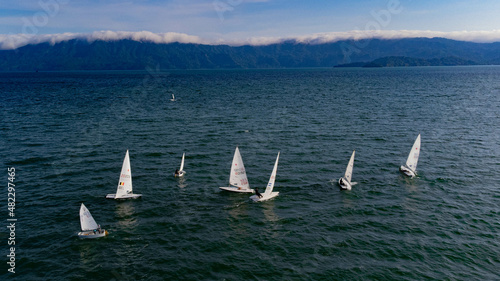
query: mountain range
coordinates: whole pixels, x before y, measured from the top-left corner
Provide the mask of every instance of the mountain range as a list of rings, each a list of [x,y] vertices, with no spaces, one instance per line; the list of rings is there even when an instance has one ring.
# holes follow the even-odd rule
[[[291,40],[276,44],[261,46],[240,46],[189,44],[178,43],[162,44],[129,40],[107,41],[98,40],[91,42],[80,39],[75,39],[54,44],[44,43],[24,46],[14,50],[0,50],[0,71],[53,71],[76,70],[143,70],[148,67],[167,69],[275,68],[326,67],[331,67],[343,64],[356,63],[360,66],[369,62],[384,66],[439,65],[458,65],[471,64],[494,65],[500,64],[500,42],[492,43],[477,43],[438,38],[409,38],[407,39],[366,39],[362,41],[351,40],[317,44],[302,43]]]
[[[471,60],[462,59],[457,57],[448,57],[427,59],[415,58],[400,56],[392,56],[376,59],[370,62],[358,62],[345,64],[341,64],[334,67],[397,67],[420,66],[450,66],[471,65],[475,65],[479,64]]]

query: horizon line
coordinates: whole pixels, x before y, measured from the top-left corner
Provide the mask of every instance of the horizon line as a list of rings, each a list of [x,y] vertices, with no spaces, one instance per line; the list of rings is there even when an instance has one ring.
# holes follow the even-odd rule
[[[0,50],[14,50],[27,45],[34,45],[44,43],[48,43],[52,45],[62,42],[76,39],[85,40],[90,43],[96,41],[108,41],[130,40],[140,42],[148,42],[160,44],[178,43],[210,45],[227,45],[235,47],[240,46],[263,46],[282,43],[292,41],[297,43],[310,44],[323,44],[351,40],[355,41],[377,39],[386,40],[395,39],[418,38],[443,38],[452,40],[479,43],[489,43],[500,42],[500,30],[482,31],[456,31],[448,32],[425,30],[390,30],[366,31],[356,30],[340,32],[334,32],[318,33],[309,35],[282,37],[253,37],[246,39],[223,40],[223,39],[211,40],[188,34],[172,32],[162,33],[155,33],[147,31],[116,31],[104,30],[90,33],[70,33],[44,34],[0,34]]]

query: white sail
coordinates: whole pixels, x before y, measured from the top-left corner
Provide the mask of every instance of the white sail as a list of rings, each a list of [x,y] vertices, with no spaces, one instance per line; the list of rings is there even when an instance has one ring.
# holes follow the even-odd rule
[[[352,174],[353,170],[353,166],[355,154],[355,151],[353,151],[353,152],[350,159],[344,175],[345,179],[350,183],[351,183]]]
[[[416,139],[410,152],[408,158],[406,162],[406,166],[414,172],[416,171],[416,169],[420,152],[420,134],[419,134]]]
[[[184,164],[185,154],[184,152],[183,154],[180,167],[179,171],[183,171]]]
[[[238,147],[236,147],[235,152],[233,158],[231,169],[229,183],[230,185],[238,187],[242,189],[250,189],[249,183],[247,177],[242,158],[239,151]]]
[[[132,194],[132,182],[131,169],[129,155],[129,151],[127,150],[123,163],[121,172],[115,198],[121,198],[128,194]]]
[[[82,231],[86,231],[93,230],[98,228],[98,226],[96,222],[92,216],[89,211],[83,203],[81,204],[80,213],[80,217],[81,227]]]
[[[264,196],[269,195],[272,193],[275,182],[275,180],[277,172],[278,163],[280,152],[278,152],[278,153],[273,170],[269,180],[268,184],[264,193]]]

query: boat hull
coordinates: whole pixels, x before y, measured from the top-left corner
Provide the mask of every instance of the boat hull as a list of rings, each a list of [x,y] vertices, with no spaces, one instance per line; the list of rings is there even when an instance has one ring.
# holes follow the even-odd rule
[[[252,189],[238,189],[238,187],[219,187],[221,190],[233,192],[246,193],[254,193],[254,190]]]
[[[117,198],[116,198],[116,194],[109,194],[105,196],[107,197],[105,198],[109,199],[136,199],[141,197],[143,195],[141,194],[127,194],[121,197]]]
[[[262,197],[260,197],[256,195],[251,196],[250,199],[254,201],[254,202],[258,202],[265,201],[269,200],[279,195],[279,192],[272,192],[269,194],[262,194]]]
[[[104,237],[108,235],[109,234],[108,231],[104,230],[103,229],[101,233],[95,233],[95,235],[93,231],[83,231],[78,233],[78,237],[80,238],[87,239],[91,239]]]
[[[344,179],[343,177],[338,180],[338,185],[339,185],[341,190],[351,190],[352,188],[352,184],[348,182],[345,178]]]
[[[405,166],[401,166],[399,169],[400,172],[409,177],[412,178],[416,176],[416,173],[410,169]]]

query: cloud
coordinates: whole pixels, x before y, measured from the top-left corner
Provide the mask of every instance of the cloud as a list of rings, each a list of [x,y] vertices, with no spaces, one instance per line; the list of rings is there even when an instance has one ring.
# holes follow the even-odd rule
[[[126,39],[141,42],[149,42],[161,44],[165,44],[177,42],[182,43],[210,44],[210,42],[203,40],[197,36],[187,35],[187,34],[171,32],[165,33],[154,33],[147,31],[134,32],[118,31],[119,32],[111,31],[102,31],[98,32],[94,32],[88,35],[84,35],[79,38],[84,39],[90,42],[98,40],[107,41],[114,41]]]
[[[466,31],[444,32],[435,31],[403,30],[396,31],[392,30],[364,31],[356,30],[355,31],[323,33],[304,36],[300,36],[293,38],[298,42],[302,43],[317,44],[347,40],[378,39],[391,39],[414,38],[433,38],[438,37],[461,41],[465,41],[481,43],[497,42],[500,41],[500,30],[486,31]]]
[[[99,31],[88,34],[84,33],[71,33],[53,34],[31,35],[22,34],[8,35],[0,35],[0,50],[5,50],[14,49],[31,44],[48,43],[52,45],[65,41],[76,39],[92,42],[99,40],[104,41],[116,41],[126,39],[141,42],[151,42],[161,44],[165,44],[177,42],[182,43],[211,44],[210,42],[203,40],[199,37],[185,34],[172,32],[166,33],[154,33],[147,31],[134,32],[120,31]]]
[[[149,42],[161,44],[176,43],[189,43],[215,45],[227,44],[232,46],[251,45],[266,45],[278,43],[286,41],[294,41],[298,43],[315,44],[334,42],[344,40],[381,39],[390,39],[413,38],[421,37],[428,38],[439,37],[461,41],[477,42],[479,43],[500,42],[500,30],[484,31],[464,31],[442,32],[438,31],[398,30],[400,31],[389,30],[369,31],[353,30],[355,31],[321,33],[303,36],[287,37],[255,37],[239,40],[227,40],[223,39],[211,40],[203,39],[199,37],[182,33],[169,32],[167,33],[154,33],[147,31],[132,32],[126,31],[98,31],[91,33],[71,33],[49,34],[30,35],[26,34],[0,34],[0,50],[10,50],[31,44],[48,43],[52,45],[65,41],[76,39],[92,42],[99,40],[105,41],[130,40],[141,42]]]

